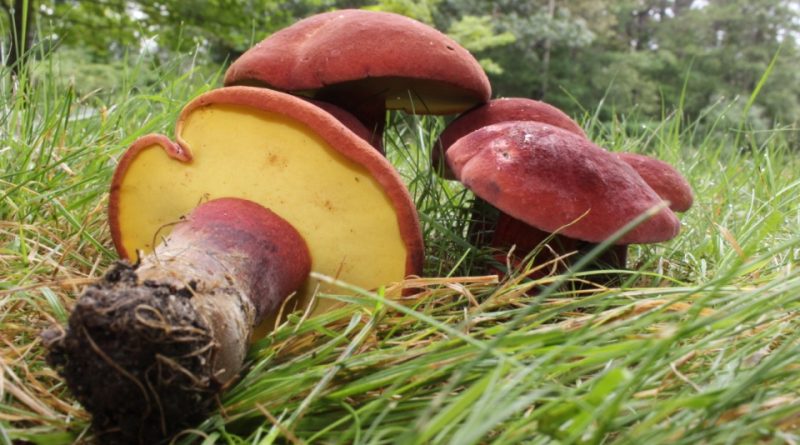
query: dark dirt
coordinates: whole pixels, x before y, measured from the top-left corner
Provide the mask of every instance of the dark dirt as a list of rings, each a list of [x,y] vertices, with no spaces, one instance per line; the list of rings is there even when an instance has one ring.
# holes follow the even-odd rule
[[[100,282],[87,288],[77,302],[66,331],[56,328],[44,333],[42,338],[49,349],[48,361],[65,379],[70,390],[93,416],[92,424],[99,444],[158,444],[181,429],[194,426],[212,407],[221,384],[212,376],[215,349],[207,326],[198,316],[191,303],[192,288],[177,288],[161,283],[147,282],[138,286],[136,267],[120,261],[113,267]]]

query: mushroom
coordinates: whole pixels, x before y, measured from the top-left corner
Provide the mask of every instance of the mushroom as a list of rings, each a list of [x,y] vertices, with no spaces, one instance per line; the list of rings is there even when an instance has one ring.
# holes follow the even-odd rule
[[[175,144],[164,138],[155,143],[136,143],[122,158],[112,181],[109,212],[113,241],[121,256],[129,259],[139,248],[147,252],[153,248],[154,236],[205,199],[227,196],[249,199],[271,209],[289,221],[307,241],[314,262],[313,270],[365,288],[372,288],[420,272],[423,253],[420,230],[415,207],[401,178],[389,163],[350,131],[331,116],[308,102],[280,92],[255,87],[227,87],[204,94],[187,105],[178,118]],[[318,283],[309,282],[301,296],[310,294]]]
[[[527,121],[538,122],[558,127],[585,139],[586,135],[578,124],[557,108],[543,102],[522,98],[507,98],[495,100],[466,112],[450,123],[440,136],[432,153],[432,165],[445,179],[456,179],[443,155],[456,141],[475,130],[494,124],[511,121]],[[582,251],[590,248],[594,245],[559,235],[553,236],[546,232],[532,231],[527,224],[504,215],[497,220],[496,216],[485,214],[494,209],[477,196],[474,208],[469,237],[472,242],[479,245],[484,244],[483,238],[488,235],[492,237],[491,245],[507,247],[516,244],[518,252],[525,253],[532,251],[549,237],[551,246],[558,246],[557,252]],[[616,154],[620,159],[629,164],[660,197],[671,202],[671,210],[676,211],[686,211],[692,204],[692,190],[680,174],[668,164],[642,155],[628,154]],[[625,246],[616,246],[599,256],[598,262],[617,268],[624,268],[627,250]],[[546,252],[541,252],[542,257],[553,258]]]
[[[518,256],[524,256],[542,241],[556,233],[552,246],[556,256],[575,250],[584,250],[608,238],[638,216],[660,204],[662,200],[630,166],[611,153],[593,144],[585,138],[560,128],[539,122],[512,121],[487,126],[463,136],[450,146],[446,154],[447,162],[457,179],[478,196],[498,209],[500,213],[496,224],[491,246],[506,250],[516,244]],[[669,240],[678,234],[680,223],[670,209],[664,208],[647,220],[622,236],[617,242],[619,246],[602,258],[611,267],[624,269],[626,245],[634,243],[651,243]]]
[[[380,149],[386,110],[391,109],[420,114],[456,114],[488,100],[492,93],[487,76],[475,58],[465,49],[453,40],[430,26],[397,14],[360,10],[341,10],[316,15],[300,21],[268,37],[246,52],[230,66],[225,77],[225,85],[257,85],[331,102],[356,115],[373,133],[373,145]]]
[[[398,174],[381,155],[327,112],[297,97],[261,88],[231,87],[208,92],[189,103],[178,117],[175,143],[160,135],[145,136],[134,143],[120,160],[112,182],[109,211],[112,238],[119,255],[136,263],[117,266],[80,298],[65,334],[45,334],[52,363],[60,369],[73,393],[93,415],[93,423],[106,442],[153,443],[191,422],[210,408],[219,389],[228,386],[242,368],[247,345],[257,325],[282,309],[305,308],[311,315],[329,309],[334,303],[324,300],[310,308],[312,293],[335,290],[308,277],[309,269],[369,289],[421,272],[423,246],[415,207]]]
[[[618,157],[632,167],[653,190],[663,199],[670,202],[670,209],[676,212],[684,212],[690,209],[693,203],[693,190],[687,181],[676,169],[666,162],[644,155],[632,153],[617,153]]]
[[[478,106],[460,115],[447,126],[434,144],[431,154],[431,163],[434,170],[446,179],[457,179],[445,161],[444,154],[454,142],[473,131],[489,125],[509,121],[536,121],[559,127],[585,138],[585,134],[579,125],[561,110],[547,103],[526,98],[504,98],[492,100],[484,105]],[[472,207],[467,238],[472,245],[481,246],[486,244],[486,238],[491,237],[497,221],[494,208],[476,196]],[[533,248],[543,240],[535,237],[530,239]],[[530,250],[518,245],[521,251]]]
[[[456,179],[444,159],[444,154],[453,143],[470,132],[489,125],[509,121],[531,121],[544,123],[558,127],[585,138],[586,134],[580,126],[565,113],[559,109],[547,103],[526,98],[500,98],[476,107],[464,113],[448,125],[439,137],[431,154],[433,168],[447,179]],[[683,176],[668,163],[644,155],[632,153],[618,153],[617,156],[632,167],[659,196],[670,202],[671,211],[684,212],[691,208],[693,201],[693,193],[691,187]]]
[[[465,135],[480,128],[493,124],[510,121],[532,121],[545,123],[564,129],[582,137],[587,137],[581,127],[565,113],[559,109],[547,103],[526,98],[503,98],[492,100],[485,104],[476,107],[464,113],[450,123],[440,135],[434,146],[431,154],[432,165],[435,171],[440,173],[446,179],[456,179],[444,160],[444,155],[452,144]]]

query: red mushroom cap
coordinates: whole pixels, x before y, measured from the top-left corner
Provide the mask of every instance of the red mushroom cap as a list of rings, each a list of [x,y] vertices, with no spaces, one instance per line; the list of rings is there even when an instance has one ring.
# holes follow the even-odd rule
[[[557,127],[537,122],[512,121],[488,126],[462,137],[452,145],[446,154],[447,161],[457,178],[477,195],[509,215],[539,229],[590,242],[600,242],[646,211],[662,203],[661,199],[632,168],[613,154],[593,144],[584,138]],[[665,208],[623,236],[616,244],[648,243],[668,240],[677,235],[681,224],[669,208]]]
[[[676,169],[666,162],[645,155],[630,153],[617,153],[618,157],[632,167],[642,178],[661,198],[670,202],[670,209],[677,212],[684,212],[691,208],[693,201],[693,192],[689,183]]]
[[[230,66],[225,77],[225,85],[246,84],[260,84],[275,89],[316,97],[319,91],[337,85],[346,90],[351,87],[362,93],[386,96],[387,108],[404,108],[408,111],[423,114],[447,114],[459,112],[490,99],[491,89],[487,76],[473,56],[455,41],[433,28],[414,20],[397,14],[359,10],[342,10],[316,15],[300,21],[270,36],[246,52]],[[346,84],[357,81],[357,86]],[[409,91],[416,97],[409,97]]]
[[[512,121],[535,121],[555,126],[563,129],[585,138],[586,136],[582,128],[563,111],[547,103],[525,98],[504,98],[493,100],[464,113],[448,125],[446,129],[442,132],[434,146],[432,154],[432,165],[435,170],[443,173],[443,177],[447,179],[455,179],[455,177],[444,162],[442,156],[454,142],[471,132],[483,127],[498,123]]]

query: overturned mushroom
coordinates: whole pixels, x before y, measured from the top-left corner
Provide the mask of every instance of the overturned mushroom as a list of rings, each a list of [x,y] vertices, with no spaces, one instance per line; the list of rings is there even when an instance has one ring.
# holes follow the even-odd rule
[[[246,52],[230,66],[225,77],[225,85],[257,85],[331,102],[353,113],[373,132],[373,145],[380,147],[386,110],[396,109],[418,114],[456,114],[488,100],[491,94],[488,78],[474,57],[455,41],[431,27],[398,14],[359,10],[341,10],[316,15],[300,21],[270,36]]]
[[[446,153],[447,161],[455,176],[478,196],[497,208],[500,212],[491,245],[505,250],[517,244],[517,256],[523,256],[553,233],[559,234],[552,244],[558,255],[587,248],[608,238],[639,215],[660,204],[662,200],[631,167],[612,154],[596,146],[583,137],[554,126],[535,122],[512,121],[488,126],[472,132],[457,140]],[[613,268],[623,268],[625,264],[625,245],[635,243],[651,243],[669,240],[678,234],[680,224],[671,210],[665,208],[618,240],[619,247],[603,258]]]
[[[415,208],[399,176],[382,156],[328,113],[299,98],[261,88],[233,87],[208,92],[188,104],[178,119],[175,142],[156,134],[139,139],[123,156],[112,180],[109,213],[112,236],[119,255],[136,263],[118,265],[79,299],[64,336],[52,331],[44,336],[51,350],[50,362],[60,369],[73,393],[93,415],[93,423],[105,443],[155,443],[208,411],[219,389],[231,383],[242,367],[247,344],[258,322],[270,319],[283,304],[288,310],[309,306],[315,290],[330,291],[326,285],[307,278],[309,269],[368,289],[421,273],[422,241]],[[323,299],[308,311],[315,314],[333,305]]]

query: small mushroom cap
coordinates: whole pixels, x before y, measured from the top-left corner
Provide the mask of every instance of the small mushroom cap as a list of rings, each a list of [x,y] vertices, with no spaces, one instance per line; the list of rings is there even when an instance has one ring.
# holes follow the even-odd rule
[[[397,14],[359,10],[341,10],[316,15],[300,21],[270,36],[246,52],[230,66],[225,77],[225,85],[264,85],[270,88],[316,97],[321,90],[339,89],[333,95],[355,91],[364,96],[384,95],[387,108],[400,109],[420,114],[451,114],[463,111],[490,98],[491,89],[487,76],[473,56],[453,40],[430,26]]]
[[[539,229],[591,242],[601,242],[641,214],[662,203],[661,199],[633,169],[613,154],[593,144],[585,138],[557,127],[542,123],[514,121],[487,126],[468,134],[455,142],[446,153],[448,163],[457,178],[477,195],[511,216]],[[669,208],[664,208],[653,216],[624,235],[616,244],[648,243],[668,240],[676,236],[680,227],[678,220]]]
[[[661,198],[670,202],[670,209],[676,212],[684,212],[690,209],[693,203],[693,192],[689,183],[676,169],[666,162],[644,155],[632,153],[617,153],[618,157],[632,167],[642,178]]]
[[[444,162],[442,156],[454,142],[471,132],[486,126],[507,121],[531,121],[544,123],[558,127],[585,138],[586,136],[582,128],[563,111],[547,103],[525,98],[504,98],[493,100],[464,113],[448,125],[434,145],[434,149],[432,153],[432,166],[438,172],[443,172],[443,177],[447,179],[455,179],[455,177]]]

